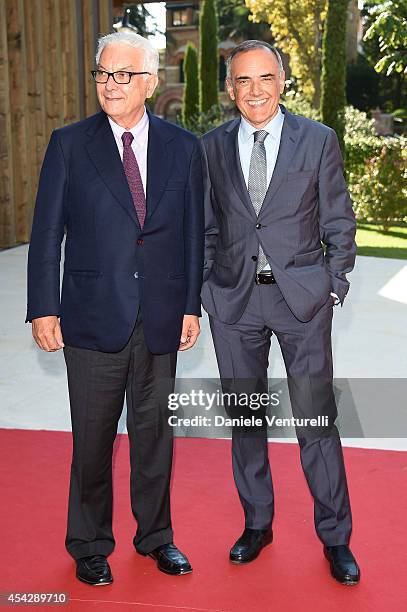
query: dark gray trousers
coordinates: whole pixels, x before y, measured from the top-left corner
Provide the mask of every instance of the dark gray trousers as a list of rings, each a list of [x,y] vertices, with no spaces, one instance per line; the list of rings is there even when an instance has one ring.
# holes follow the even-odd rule
[[[176,363],[176,354],[152,355],[145,344],[141,318],[139,314],[133,333],[126,346],[119,353],[107,353],[66,346],[64,352],[67,369],[72,423],[73,445],[66,543],[67,550],[75,559],[96,554],[108,555],[113,551],[115,543],[112,530],[112,452],[125,395],[127,404],[127,427],[129,436],[131,472],[130,489],[132,510],[138,524],[134,545],[139,552],[145,554],[157,547],[172,541],[169,492],[173,445],[172,428],[167,424],[167,395],[172,392]]]
[[[352,527],[351,512],[342,449],[338,430],[334,424],[337,414],[332,382],[332,351],[331,347],[332,301],[331,296],[310,322],[300,322],[290,311],[277,285],[268,285],[255,285],[243,316],[236,324],[228,325],[210,316],[210,322],[223,390],[230,391],[234,384],[241,391],[267,391],[267,371],[271,337],[274,332],[279,343],[285,364],[293,416],[297,418],[313,418],[319,415],[328,417],[328,426],[323,428],[303,427],[296,428],[300,449],[301,464],[314,501],[314,517],[316,532],[325,545],[348,544]],[[246,432],[235,426],[232,431],[232,452],[233,474],[245,515],[246,528],[263,529],[272,525],[274,513],[274,493],[268,456],[267,431],[265,427],[253,432]]]

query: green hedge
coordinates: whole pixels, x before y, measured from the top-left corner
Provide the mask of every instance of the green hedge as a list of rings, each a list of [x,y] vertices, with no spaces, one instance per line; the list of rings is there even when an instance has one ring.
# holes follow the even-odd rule
[[[394,222],[407,222],[407,138],[402,136],[386,137],[377,136],[374,131],[372,120],[368,119],[367,115],[349,106],[346,111],[346,127],[345,134],[346,156],[346,171],[349,188],[354,205],[355,213],[359,221],[372,221],[381,225],[385,231]]]
[[[225,114],[222,108],[217,105],[213,105],[207,112],[199,112],[197,113],[189,119],[188,123],[184,123],[182,116],[179,118],[179,122],[184,128],[189,130],[199,137],[217,127],[229,119]]]

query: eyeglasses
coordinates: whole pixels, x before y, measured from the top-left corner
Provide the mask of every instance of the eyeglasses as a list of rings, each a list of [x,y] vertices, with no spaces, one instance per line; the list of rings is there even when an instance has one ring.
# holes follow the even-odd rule
[[[151,72],[132,72],[124,71],[108,72],[100,70],[92,70],[91,73],[96,83],[106,83],[108,82],[110,75],[117,84],[129,84],[132,76],[139,75],[145,75],[143,74],[151,75]]]

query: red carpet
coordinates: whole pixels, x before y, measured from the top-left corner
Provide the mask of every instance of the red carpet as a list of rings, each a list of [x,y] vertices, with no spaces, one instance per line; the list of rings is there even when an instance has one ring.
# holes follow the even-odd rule
[[[312,503],[300,468],[298,447],[290,444],[270,444],[270,455],[277,501],[273,543],[249,566],[233,566],[228,561],[228,550],[243,528],[243,516],[231,476],[229,442],[221,440],[177,439],[172,496],[173,522],[178,546],[187,553],[194,567],[194,573],[181,577],[171,577],[158,572],[152,560],[136,554],[132,547],[132,537],[135,529],[130,507],[128,486],[129,476],[127,436],[118,436],[115,458],[115,501],[114,528],[117,542],[116,549],[109,559],[116,580],[111,586],[95,588],[83,585],[74,578],[74,564],[64,549],[68,479],[71,445],[70,433],[1,430],[1,559],[0,592],[69,592],[70,604],[61,609],[78,610],[170,612],[176,610],[229,611],[310,611],[343,610],[346,606],[361,612],[390,611],[407,611],[407,553],[406,530],[407,504],[407,454],[402,452],[345,449],[355,528],[351,545],[362,567],[362,582],[357,587],[343,587],[333,581],[314,531]]]

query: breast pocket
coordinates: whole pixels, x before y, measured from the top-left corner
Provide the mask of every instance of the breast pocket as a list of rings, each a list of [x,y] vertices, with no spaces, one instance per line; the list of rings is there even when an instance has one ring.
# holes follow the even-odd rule
[[[323,251],[322,247],[309,252],[303,253],[298,254],[294,256],[294,263],[295,267],[300,267],[314,265],[319,265],[323,263],[324,259]]]
[[[306,170],[308,171],[292,172],[288,172],[286,176],[286,180],[287,182],[292,181],[297,181],[311,178],[314,174],[314,170]]]

